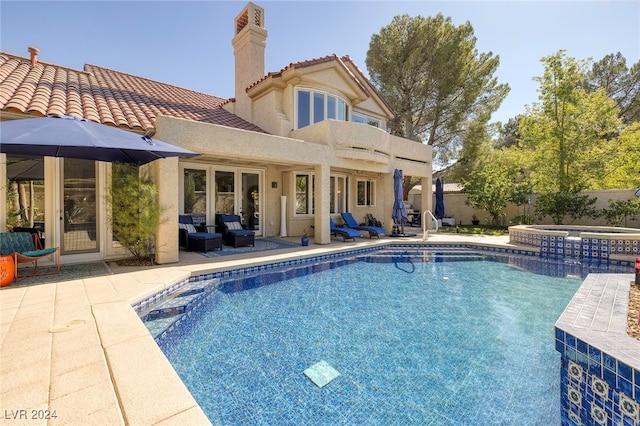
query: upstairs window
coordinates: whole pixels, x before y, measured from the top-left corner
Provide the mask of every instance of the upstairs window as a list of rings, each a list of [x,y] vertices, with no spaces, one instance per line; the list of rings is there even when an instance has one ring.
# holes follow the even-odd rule
[[[297,128],[300,129],[327,119],[333,119],[347,121],[347,103],[343,100],[335,96],[321,92],[309,90],[297,90]]]
[[[353,112],[352,115],[352,121],[354,122],[366,124],[379,128],[380,128],[381,124],[381,122],[379,119],[370,117],[362,114]]]

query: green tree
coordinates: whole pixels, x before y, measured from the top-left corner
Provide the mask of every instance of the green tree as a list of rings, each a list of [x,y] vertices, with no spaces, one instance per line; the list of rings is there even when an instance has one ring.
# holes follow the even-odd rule
[[[616,102],[616,106],[620,111],[620,118],[627,125],[640,121],[640,61],[636,63],[629,69],[626,64],[626,58],[619,52],[615,54],[609,54],[599,61],[594,63],[586,75],[582,83],[582,87],[590,93],[599,89],[604,89],[607,95]]]
[[[602,179],[604,173],[603,162],[607,159],[602,155],[607,153],[611,145],[607,143],[610,135],[617,132],[621,126],[614,103],[602,89],[589,93],[578,87],[584,75],[586,63],[566,56],[564,50],[542,59],[545,68],[543,76],[534,78],[539,84],[540,102],[532,106],[520,120],[519,131],[524,150],[531,154],[533,177],[536,191],[560,191],[581,190],[589,187],[592,179]]]
[[[138,167],[125,164],[113,163],[112,193],[107,199],[111,206],[110,222],[113,232],[114,238],[128,250],[135,261],[142,261],[151,260],[155,250],[156,232],[161,222],[162,208],[158,202],[158,188],[148,177],[139,175]]]
[[[454,163],[446,168],[437,173],[451,182],[461,182],[469,179],[475,169],[483,166],[482,158],[494,148],[494,143],[491,138],[491,133],[494,126],[486,123],[477,121],[470,123],[468,131],[464,135],[462,147],[460,151],[458,160]]]
[[[434,155],[441,164],[447,164],[456,158],[465,135],[473,122],[487,122],[492,112],[496,111],[509,90],[507,84],[499,84],[494,76],[499,64],[499,58],[491,53],[479,53],[476,48],[476,40],[472,26],[469,22],[456,27],[448,17],[439,14],[433,17],[412,17],[405,15],[394,17],[391,23],[372,36],[367,54],[366,63],[371,80],[397,115],[389,124],[392,134],[434,146]]]
[[[505,125],[499,124],[498,137],[496,141],[496,148],[500,148],[519,147],[519,135],[518,131],[520,116],[518,116],[509,119]]]
[[[606,174],[603,180],[597,182],[593,189],[621,189],[636,188],[640,187],[640,121],[624,128],[616,139],[609,142],[610,148],[607,154],[606,163]]]
[[[468,179],[462,180],[467,198],[467,203],[475,208],[482,209],[489,213],[491,225],[498,226],[504,225],[504,209],[510,201],[521,205],[531,192],[531,186],[524,176],[524,172],[517,163],[517,158],[507,151],[496,150],[488,153],[472,172]]]
[[[589,216],[595,214],[592,201],[579,195],[580,191],[600,186],[610,171],[609,163],[616,147],[615,138],[622,126],[614,101],[608,97],[602,88],[589,93],[580,87],[587,68],[587,62],[568,57],[562,49],[556,54],[543,58],[544,76],[534,78],[539,84],[540,102],[533,105],[520,119],[518,128],[523,154],[527,161],[534,190],[542,194],[536,204],[536,213],[541,216],[551,216],[555,223],[561,223],[565,216],[576,218],[582,215]]]

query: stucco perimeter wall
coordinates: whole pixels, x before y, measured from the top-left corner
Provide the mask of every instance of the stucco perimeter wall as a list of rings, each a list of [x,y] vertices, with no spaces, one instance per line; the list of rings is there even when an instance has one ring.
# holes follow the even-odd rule
[[[476,209],[466,204],[467,198],[466,193],[444,193],[445,211],[446,216],[455,217],[456,223],[466,225],[470,224],[474,214],[477,216],[481,224],[487,224],[490,220],[489,214],[483,210]],[[584,191],[582,194],[598,198],[594,208],[600,209],[609,207],[609,200],[616,201],[634,199],[634,189],[624,189],[621,190]],[[505,224],[508,225],[514,217],[525,214],[533,217],[536,224],[553,224],[552,218],[548,217],[541,219],[534,216],[535,201],[539,198],[535,195],[531,195],[531,203],[519,206],[510,203],[503,211],[505,214]],[[574,220],[567,218],[564,223],[572,225],[607,226],[606,220],[601,217],[596,219],[584,218]],[[421,209],[419,198],[420,191],[412,190],[409,196],[409,203],[413,204],[416,209]],[[630,218],[623,226],[640,228],[640,215],[632,219]]]

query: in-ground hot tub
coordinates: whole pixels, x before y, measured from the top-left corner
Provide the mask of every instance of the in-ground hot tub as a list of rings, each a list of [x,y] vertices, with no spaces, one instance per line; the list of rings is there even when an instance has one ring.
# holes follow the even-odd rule
[[[607,227],[601,226],[556,225],[518,225],[509,227],[510,244],[538,248],[541,256],[609,260],[621,260],[630,261],[640,255],[640,229],[636,228]]]

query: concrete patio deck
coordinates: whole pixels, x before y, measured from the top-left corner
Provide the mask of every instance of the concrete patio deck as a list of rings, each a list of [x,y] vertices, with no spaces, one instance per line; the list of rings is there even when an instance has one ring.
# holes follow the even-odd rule
[[[112,274],[58,282],[5,287],[0,292],[0,423],[10,425],[26,424],[31,425],[107,425],[197,425],[210,423],[131,306],[135,302],[194,275],[251,265],[271,263],[285,259],[312,256],[366,246],[404,242],[423,242],[421,234],[413,238],[396,238],[384,237],[378,240],[361,239],[355,242],[345,242],[335,239],[328,245],[313,245],[210,259],[194,252],[181,252],[181,263],[148,267],[112,267]],[[427,243],[472,243],[508,247],[509,236],[484,236],[430,233]]]

